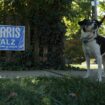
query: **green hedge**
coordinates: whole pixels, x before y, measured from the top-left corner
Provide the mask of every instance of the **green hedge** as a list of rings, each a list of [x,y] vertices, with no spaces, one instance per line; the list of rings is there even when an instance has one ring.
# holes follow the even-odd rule
[[[100,83],[93,81],[85,79],[86,80],[79,78],[64,77],[62,78],[47,78],[43,77],[39,78],[30,78],[12,79],[0,79],[0,105],[105,105],[105,85],[104,83]]]

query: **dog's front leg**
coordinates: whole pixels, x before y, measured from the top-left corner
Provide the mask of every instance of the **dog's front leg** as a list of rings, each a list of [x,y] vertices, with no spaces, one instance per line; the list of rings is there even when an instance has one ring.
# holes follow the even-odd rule
[[[98,81],[101,82],[102,80],[102,56],[100,55],[101,56],[97,56],[98,69]]]
[[[90,57],[86,55],[85,57],[86,59],[87,71],[86,76],[85,74],[84,78],[88,78],[90,74]]]

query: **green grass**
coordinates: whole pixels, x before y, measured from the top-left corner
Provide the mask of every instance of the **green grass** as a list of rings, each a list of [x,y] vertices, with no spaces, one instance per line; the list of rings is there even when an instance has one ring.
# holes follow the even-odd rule
[[[77,78],[66,77],[60,78],[52,78],[42,77],[39,77],[35,78],[30,78],[12,79],[0,79],[0,105],[105,105],[105,85],[104,83],[100,83],[93,81],[85,79]]]
[[[73,67],[83,69],[87,69],[86,65],[84,64],[69,64]],[[97,65],[95,64],[91,64],[90,68],[91,66],[91,69],[97,69]]]
[[[85,60],[84,62],[83,62],[80,64],[70,64],[70,66],[76,68],[80,68],[80,70],[87,69],[86,62]],[[98,68],[97,64],[94,63],[95,59],[91,59],[90,62],[90,68],[93,69],[93,70]]]

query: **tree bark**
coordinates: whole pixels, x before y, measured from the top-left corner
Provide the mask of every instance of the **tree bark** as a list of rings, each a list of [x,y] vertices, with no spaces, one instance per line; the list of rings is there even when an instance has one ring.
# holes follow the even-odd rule
[[[33,55],[34,63],[38,64],[39,62],[39,41],[38,32],[36,27],[34,27],[33,32],[32,45],[33,43]]]
[[[30,46],[31,48],[30,43],[30,24],[27,20],[25,30],[25,49],[26,51],[30,50]]]

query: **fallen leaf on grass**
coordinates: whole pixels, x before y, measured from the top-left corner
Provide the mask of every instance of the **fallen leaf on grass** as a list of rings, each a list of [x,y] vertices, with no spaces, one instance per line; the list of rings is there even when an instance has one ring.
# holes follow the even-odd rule
[[[6,102],[7,102],[16,97],[17,95],[17,93],[15,92],[11,92],[8,96]]]

